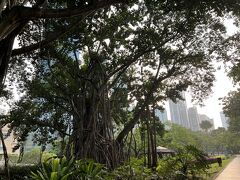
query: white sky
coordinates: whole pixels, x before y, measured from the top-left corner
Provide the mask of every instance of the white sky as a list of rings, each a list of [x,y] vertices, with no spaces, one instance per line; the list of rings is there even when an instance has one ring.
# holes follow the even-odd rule
[[[218,69],[215,74],[216,78],[216,80],[212,89],[213,93],[206,99],[204,101],[205,106],[201,107],[200,106],[196,106],[199,114],[204,114],[208,116],[210,118],[214,120],[214,124],[215,128],[222,127],[222,124],[220,116],[220,112],[222,111],[221,100],[218,98],[222,98],[228,95],[229,92],[236,89],[233,84],[232,80],[228,78],[224,68],[224,65],[221,63],[217,63],[216,65],[215,63],[216,70],[219,66],[222,69]],[[238,31],[237,27],[234,24],[234,20],[232,19],[226,19],[225,18],[224,23],[227,29],[227,33],[229,36],[232,35]],[[191,96],[187,92],[186,95],[187,108],[194,106],[191,102]],[[168,119],[171,119],[170,116],[169,104],[166,101],[165,107],[167,111],[168,115]]]
[[[191,95],[187,92],[185,93],[186,97],[187,108],[194,106],[196,106],[199,114],[204,114],[208,116],[209,118],[214,119],[214,124],[215,128],[222,127],[222,125],[220,117],[220,113],[222,110],[221,100],[218,98],[222,98],[228,95],[229,92],[236,89],[233,84],[232,80],[228,78],[223,66],[220,63],[215,66],[221,66],[222,68],[216,71],[215,76],[216,76],[216,80],[212,89],[213,94],[210,94],[209,98],[205,99],[204,102],[204,106],[202,106],[196,105],[191,102]],[[169,103],[167,102],[166,101],[165,106],[168,115],[168,119],[171,119],[170,114]]]
[[[214,84],[213,90],[213,94],[211,94],[209,98],[204,101],[205,106],[203,107],[197,106],[199,115],[200,114],[205,114],[209,117],[213,119],[214,119],[214,124],[215,128],[222,127],[222,125],[220,117],[220,113],[222,110],[221,101],[218,99],[228,95],[228,92],[235,89],[232,82],[227,76],[223,68],[220,70],[219,70],[215,73],[216,77],[216,80]],[[191,102],[191,98],[188,94],[186,98],[188,108],[189,107],[192,106]]]
[[[194,105],[191,101],[191,96],[189,93],[185,93],[186,97],[187,108],[194,106],[196,106],[199,114],[204,114],[208,116],[210,118],[214,120],[214,124],[215,128],[222,127],[222,125],[220,117],[220,113],[222,110],[221,100],[218,99],[227,96],[229,91],[236,89],[233,84],[232,82],[227,76],[225,72],[224,68],[220,68],[222,69],[216,71],[215,76],[216,76],[216,80],[212,89],[213,93],[208,98],[204,100],[204,106]],[[168,119],[171,119],[170,115],[170,111],[168,102],[166,102],[165,107],[167,111],[168,115]]]
[[[216,76],[216,80],[214,84],[213,90],[213,94],[207,99],[204,102],[205,106],[201,107],[197,106],[199,114],[205,114],[209,117],[215,120],[214,121],[215,128],[222,127],[222,125],[220,117],[220,113],[222,110],[221,101],[218,99],[227,96],[228,92],[229,92],[236,89],[236,87],[234,87],[233,82],[228,78],[224,69],[223,65],[219,63],[220,64],[216,64],[216,67],[221,66],[221,69],[216,71],[215,76]],[[237,27],[233,24],[235,20],[231,19],[226,19],[224,22],[227,28],[227,33],[228,35],[232,35],[238,31]],[[191,102],[191,98],[187,93],[186,97],[187,105],[188,107],[192,106]]]

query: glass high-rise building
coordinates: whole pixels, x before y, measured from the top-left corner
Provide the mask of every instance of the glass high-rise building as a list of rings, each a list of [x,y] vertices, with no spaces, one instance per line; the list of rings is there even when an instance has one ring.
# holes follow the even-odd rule
[[[167,111],[165,110],[163,110],[155,109],[155,114],[163,124],[164,122],[168,121]]]
[[[228,129],[229,123],[228,125],[229,118],[230,117],[228,117],[223,113],[225,112],[220,112],[220,114],[222,125],[225,129]]]
[[[188,109],[188,114],[190,129],[193,131],[198,131],[200,130],[199,121],[200,123],[198,112],[196,107],[192,107]]]
[[[175,104],[173,101],[169,100],[169,104],[171,120],[172,122],[180,125],[187,128],[190,128],[188,116],[187,109],[186,101],[184,100],[178,100]],[[180,95],[182,95],[183,99],[185,99],[185,94],[184,92]]]

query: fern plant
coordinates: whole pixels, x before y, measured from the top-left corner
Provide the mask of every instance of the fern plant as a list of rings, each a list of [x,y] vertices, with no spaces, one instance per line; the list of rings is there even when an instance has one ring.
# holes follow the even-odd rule
[[[39,170],[36,171],[38,172],[31,172],[31,175],[32,179],[37,180],[66,180],[71,176],[73,175],[74,171],[74,160],[72,159],[69,161],[67,161],[65,157],[63,158],[52,158],[44,162]]]
[[[76,160],[72,159],[68,162],[65,157],[61,158],[55,158],[57,157],[46,160],[36,172],[31,172],[31,178],[35,180],[87,180],[94,180],[103,179],[100,177],[103,167],[103,165],[96,163],[95,164],[93,160],[80,160],[74,161]]]
[[[75,179],[82,180],[92,180],[103,179],[100,177],[103,167],[101,164],[96,163],[95,164],[93,160],[77,160],[75,164]]]

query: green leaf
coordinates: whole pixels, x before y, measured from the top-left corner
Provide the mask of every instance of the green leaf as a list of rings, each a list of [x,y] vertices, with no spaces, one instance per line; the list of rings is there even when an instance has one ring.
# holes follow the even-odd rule
[[[52,172],[51,175],[50,180],[58,180],[58,173],[56,172]]]
[[[57,172],[59,171],[60,161],[60,159],[58,158],[56,158],[52,160],[52,171]]]

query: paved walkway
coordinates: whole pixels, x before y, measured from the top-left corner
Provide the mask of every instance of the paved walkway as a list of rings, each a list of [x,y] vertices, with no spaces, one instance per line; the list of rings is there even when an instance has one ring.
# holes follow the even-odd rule
[[[240,180],[240,155],[237,155],[227,166],[222,172],[215,180]]]

